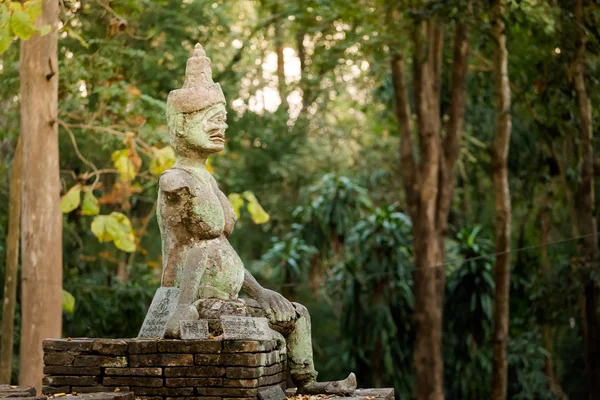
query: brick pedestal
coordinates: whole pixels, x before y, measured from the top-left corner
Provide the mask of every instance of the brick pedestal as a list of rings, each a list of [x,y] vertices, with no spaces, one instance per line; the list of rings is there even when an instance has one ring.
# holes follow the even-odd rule
[[[278,385],[285,389],[286,371],[286,358],[285,349],[277,349],[277,341],[167,340],[143,339],[49,339],[44,341],[44,379],[42,393],[47,394],[61,393],[132,392],[141,399],[150,400],[200,399],[209,400],[255,400],[261,388]]]

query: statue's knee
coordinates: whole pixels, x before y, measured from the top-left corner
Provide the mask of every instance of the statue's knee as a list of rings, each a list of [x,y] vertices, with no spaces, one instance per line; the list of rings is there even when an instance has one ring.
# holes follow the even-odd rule
[[[306,307],[301,304],[294,302],[292,302],[297,314],[300,316],[298,317],[305,317],[308,321],[310,324],[310,315]]]

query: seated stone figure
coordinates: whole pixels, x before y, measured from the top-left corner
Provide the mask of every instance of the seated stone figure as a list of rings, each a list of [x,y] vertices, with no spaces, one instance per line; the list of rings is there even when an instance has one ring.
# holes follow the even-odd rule
[[[219,84],[213,82],[210,60],[199,43],[187,63],[184,87],[170,92],[167,102],[167,120],[172,143],[178,158],[174,166],[163,173],[159,180],[158,219],[162,237],[163,263],[162,287],[179,287],[178,305],[167,326],[166,337],[180,338],[179,321],[217,318],[227,315],[268,317],[271,326],[285,337],[291,377],[301,393],[326,393],[349,394],[357,387],[354,373],[343,381],[317,382],[313,360],[310,317],[306,308],[299,304],[290,302],[278,293],[262,287],[245,268],[240,258],[227,239],[234,229],[235,213],[230,203],[206,168],[207,157],[224,149],[226,124],[225,99]],[[244,292],[250,299],[239,299],[240,290]]]

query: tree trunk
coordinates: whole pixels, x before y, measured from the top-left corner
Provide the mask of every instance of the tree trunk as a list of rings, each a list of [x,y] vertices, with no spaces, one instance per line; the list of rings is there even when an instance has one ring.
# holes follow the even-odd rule
[[[492,154],[493,179],[495,191],[496,225],[495,234],[496,242],[495,284],[493,343],[492,400],[505,400],[507,393],[507,362],[506,349],[508,337],[510,281],[510,252],[511,208],[507,164],[511,127],[510,104],[510,91],[508,73],[508,54],[506,44],[504,17],[505,0],[497,0],[493,6],[494,22],[493,35],[496,43],[495,56],[495,83],[497,100],[496,105],[496,123]]]
[[[22,206],[22,320],[20,351],[20,367],[19,384],[41,388],[43,362],[42,339],[61,336],[62,314],[62,215],[59,208],[60,194],[57,117],[58,88],[57,31],[59,5],[57,0],[43,0],[42,5],[42,14],[36,22],[37,26],[51,25],[51,33],[43,37],[36,34],[30,40],[21,42],[20,67],[21,134],[23,142],[23,165]]]
[[[277,2],[272,7],[271,11],[274,18],[273,22],[274,34],[274,40],[275,52],[277,60],[277,66],[276,71],[278,87],[278,92],[281,101],[280,105],[286,111],[290,108],[287,99],[287,92],[285,78],[284,46],[283,43],[282,17],[278,15],[280,11]]]
[[[441,301],[437,279],[437,269],[442,268],[439,247],[439,232],[436,225],[440,159],[441,151],[438,75],[439,70],[438,59],[441,31],[437,21],[430,20],[417,27],[418,46],[415,62],[419,71],[418,88],[419,93],[417,107],[420,163],[418,168],[419,184],[416,207],[417,217],[413,224],[413,243],[415,258],[414,285],[415,299],[416,338],[414,355],[417,383],[417,399],[443,399],[443,363],[441,350],[442,330],[442,309],[439,305]]]
[[[563,391],[554,370],[553,357],[553,326],[548,321],[544,321],[542,328],[543,345],[546,352],[544,366],[544,372],[548,381],[549,388],[556,398],[560,400],[568,400],[568,396]],[[547,244],[549,240],[549,235],[551,227],[551,203],[544,201],[540,215],[540,254],[542,270],[542,275],[547,276],[551,269],[551,264],[548,255]]]
[[[11,384],[14,326],[14,320],[16,301],[18,258],[20,226],[21,201],[22,161],[22,140],[19,136],[13,161],[10,179],[9,210],[9,218],[7,240],[6,268],[5,275],[4,292],[2,318],[2,335],[0,345],[0,384]]]
[[[580,232],[584,237],[583,255],[585,260],[584,273],[584,296],[583,309],[586,376],[588,387],[588,395],[590,400],[600,398],[600,318],[598,311],[600,292],[594,276],[598,269],[597,264],[598,249],[597,240],[597,225],[594,213],[594,180],[593,163],[594,159],[592,143],[593,132],[592,125],[592,105],[587,93],[584,74],[586,54],[586,34],[583,21],[583,7],[582,0],[576,0],[574,13],[577,25],[578,35],[577,50],[574,63],[574,78],[579,110],[580,124],[581,180],[578,192],[578,219]]]

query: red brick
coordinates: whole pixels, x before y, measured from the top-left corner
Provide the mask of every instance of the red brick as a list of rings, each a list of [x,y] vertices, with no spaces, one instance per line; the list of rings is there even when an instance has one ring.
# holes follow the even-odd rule
[[[201,366],[199,367],[173,367],[165,368],[164,375],[165,373],[165,377],[222,377],[225,373],[225,368],[221,367],[211,366]]]
[[[126,341],[122,340],[114,339],[95,339],[92,345],[92,350],[95,352],[100,354],[118,356],[127,354],[128,345]]]
[[[215,340],[162,340],[157,343],[158,352],[165,353],[221,353],[221,341]]]
[[[165,387],[202,387],[219,386],[223,383],[221,378],[166,378],[165,383]]]
[[[121,376],[162,376],[162,368],[155,367],[157,368],[105,368],[104,372],[106,375]]]
[[[129,362],[131,367],[174,366],[194,366],[194,356],[191,354],[150,354],[148,355],[131,355],[129,358]]]
[[[102,382],[104,386],[126,386],[133,387],[137,386],[146,387],[163,387],[163,379],[155,377],[119,377],[111,376],[109,377],[104,377]]]
[[[43,350],[46,351],[66,351],[83,352],[87,352],[91,350],[93,339],[83,338],[79,338],[77,339],[45,339],[42,344]]]

